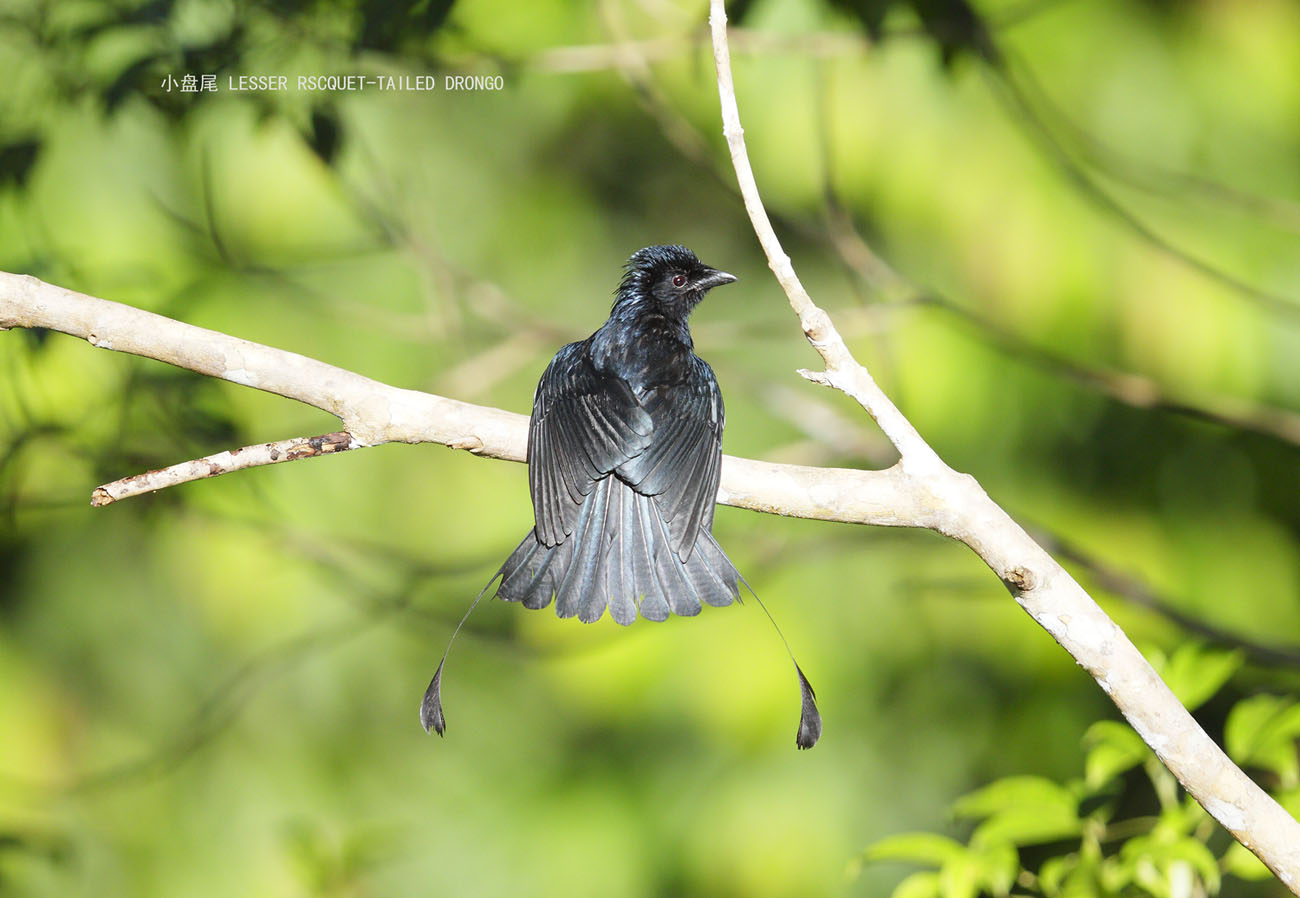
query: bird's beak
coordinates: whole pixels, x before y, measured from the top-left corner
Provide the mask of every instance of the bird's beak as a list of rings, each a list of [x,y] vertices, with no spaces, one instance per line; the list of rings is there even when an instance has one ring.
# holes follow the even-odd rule
[[[701,291],[706,291],[714,287],[731,283],[737,280],[736,276],[725,272],[714,269],[707,269],[706,273],[701,277],[695,281],[694,287]]]

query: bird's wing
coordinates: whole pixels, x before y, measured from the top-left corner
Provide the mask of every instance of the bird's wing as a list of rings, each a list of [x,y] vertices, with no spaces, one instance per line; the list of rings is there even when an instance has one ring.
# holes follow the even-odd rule
[[[597,481],[649,447],[655,423],[626,382],[615,375],[600,373],[593,364],[585,343],[572,343],[559,350],[539,381],[531,417],[528,446],[529,481],[534,508],[537,538],[547,547],[560,544],[573,532],[584,500]]]
[[[639,492],[654,497],[661,515],[668,524],[672,548],[684,562],[688,559],[701,530],[711,530],[720,474],[721,438],[726,419],[721,393],[711,368],[697,357],[693,357],[690,373],[685,382],[656,387],[642,397],[641,404],[653,421],[653,434],[646,449],[620,466],[617,473]]]

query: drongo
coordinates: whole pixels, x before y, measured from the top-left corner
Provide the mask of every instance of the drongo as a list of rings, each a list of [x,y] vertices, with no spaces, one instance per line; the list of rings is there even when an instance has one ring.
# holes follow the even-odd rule
[[[614,620],[627,626],[638,616],[661,622],[671,614],[694,616],[706,604],[723,607],[740,598],[739,584],[745,582],[711,533],[720,475],[724,404],[711,366],[695,355],[687,317],[710,289],[736,281],[735,276],[705,265],[685,246],[644,247],[628,260],[608,321],[587,339],[561,347],[544,372],[534,396],[526,456],[535,524],[498,571],[498,597],[538,610],[554,600],[558,615],[593,623],[608,609]],[[810,748],[820,736],[821,722],[811,687],[796,663],[803,705],[796,741],[799,748]],[[445,725],[439,693],[445,654],[421,704],[421,723],[442,735]]]

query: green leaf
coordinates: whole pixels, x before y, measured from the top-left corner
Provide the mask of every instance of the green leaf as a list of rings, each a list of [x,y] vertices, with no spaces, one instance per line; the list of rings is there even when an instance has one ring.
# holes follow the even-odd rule
[[[1100,884],[1101,890],[1106,894],[1118,894],[1128,887],[1133,880],[1133,872],[1130,866],[1123,863],[1120,859],[1113,857],[1108,857],[1100,862],[1097,873],[1097,880]],[[1067,895],[1075,894],[1067,890]],[[1080,898],[1084,898],[1081,893]]]
[[[905,878],[895,889],[892,894],[892,898],[941,898],[938,873],[927,871],[921,871],[913,874]]]
[[[1176,826],[1179,833],[1185,835],[1193,833],[1196,829],[1207,821],[1212,819],[1206,810],[1191,796],[1185,794],[1180,804],[1166,814],[1162,814],[1162,824],[1167,821]]]
[[[1170,839],[1167,832],[1136,837],[1127,841],[1120,852],[1120,859],[1127,868],[1133,871],[1133,879],[1149,893],[1158,896],[1185,894],[1182,882],[1193,876],[1199,877],[1209,892],[1217,892],[1220,884],[1220,874],[1217,860],[1204,843],[1193,837],[1181,837]]]
[[[1295,742],[1300,736],[1300,703],[1288,698],[1264,694],[1242,700],[1230,711],[1225,728],[1225,743],[1229,755],[1240,764],[1247,764],[1271,770],[1281,778],[1283,786],[1289,788],[1300,783],[1300,763],[1297,759]]]
[[[1103,720],[1093,724],[1085,734],[1084,741],[1090,748],[1085,763],[1085,781],[1089,788],[1097,789],[1151,757],[1152,753],[1138,735],[1128,725],[1115,721]]]
[[[1076,870],[1080,862],[1080,858],[1076,853],[1050,858],[1043,863],[1038,874],[1038,881],[1043,893],[1051,898],[1059,895],[1066,878]]]
[[[1089,856],[1078,852],[1049,859],[1041,866],[1038,881],[1042,891],[1049,898],[1096,898],[1118,894],[1129,883],[1130,878],[1114,858],[1102,860],[1099,855]]]
[[[1261,694],[1240,701],[1231,709],[1225,727],[1225,746],[1228,753],[1233,759],[1241,763],[1247,762],[1261,741],[1269,725],[1291,703],[1287,698],[1266,694]]]
[[[1006,895],[1020,870],[1019,859],[1014,847],[1006,843],[993,846],[984,846],[975,852],[947,837],[929,833],[910,833],[885,838],[868,847],[863,854],[867,861],[882,861],[889,860],[931,864],[940,867],[938,873],[926,871],[907,877],[895,890],[894,898],[974,898],[984,889],[996,896]]]
[[[1195,838],[1190,837],[1180,840],[1170,847],[1168,855],[1171,859],[1184,861],[1192,865],[1210,893],[1218,893],[1221,879],[1218,861],[1205,843]]]
[[[945,864],[938,874],[941,895],[945,898],[976,898],[980,890],[981,879],[979,866],[974,857],[968,854],[961,858]]]
[[[992,816],[1000,812],[1039,808],[1065,810],[1073,813],[1077,808],[1077,801],[1072,793],[1063,786],[1047,778],[1034,776],[1014,776],[1001,779],[957,799],[950,808],[957,817],[979,818]]]
[[[1179,646],[1160,672],[1164,680],[1182,703],[1190,710],[1194,710],[1214,695],[1232,676],[1244,662],[1244,653],[1239,650],[1229,651],[1209,649],[1194,643]]]
[[[952,806],[952,812],[960,818],[987,818],[976,830],[971,841],[972,846],[1004,843],[1011,845],[1036,844],[1076,835],[1080,830],[1077,799],[1070,790],[1046,778],[1030,776],[1004,778],[960,798]]]
[[[945,836],[929,833],[917,832],[889,836],[869,845],[864,851],[864,857],[868,862],[889,861],[901,861],[942,867],[964,859],[968,852],[965,846]]]
[[[971,857],[978,869],[980,879],[985,889],[994,896],[1004,896],[1008,894],[1021,869],[1020,859],[1016,848],[1008,841],[987,842],[972,850]]]
[[[1077,836],[1082,830],[1083,824],[1075,814],[1056,809],[1046,809],[1036,810],[1028,808],[996,814],[978,826],[972,837],[972,844],[1006,844],[1014,846],[1036,845]]]
[[[1155,898],[1174,898],[1176,891],[1178,898],[1190,894],[1194,884],[1190,866],[1183,863],[1178,871],[1164,870],[1147,857],[1137,857],[1133,865],[1133,881],[1145,892]]]

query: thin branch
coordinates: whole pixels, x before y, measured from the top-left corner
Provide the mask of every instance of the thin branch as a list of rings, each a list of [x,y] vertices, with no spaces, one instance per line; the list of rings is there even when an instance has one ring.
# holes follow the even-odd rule
[[[713,31],[715,60],[722,103],[723,129],[745,206],[770,267],[799,317],[804,333],[826,363],[826,382],[840,389],[863,406],[899,451],[903,468],[920,471],[944,466],[938,457],[879,388],[866,370],[854,360],[826,313],[814,304],[802,285],[776,235],[761,200],[747,153],[735,99],[725,27],[725,14],[720,0],[712,0],[710,21]]]
[[[92,493],[91,506],[102,507],[118,500],[156,491],[163,488],[254,467],[321,456],[359,447],[347,432],[336,432],[314,437],[299,437],[226,451],[194,460],[120,479],[96,488]]]
[[[1038,114],[1017,82],[999,72],[990,71],[987,76],[993,86],[1000,89],[998,96],[1012,112],[1020,113],[1015,119],[1037,143],[1046,156],[1079,191],[1084,197],[1155,249],[1190,269],[1274,313],[1291,326],[1300,320],[1300,302],[1297,298],[1258,286],[1189,251],[1178,246],[1160,234],[1108,191],[1092,174],[1079,164]]]
[[[939,309],[974,330],[986,344],[1020,358],[1045,371],[1104,396],[1113,401],[1141,409],[1151,409],[1205,421],[1236,430],[1260,434],[1300,446],[1300,413],[1227,395],[1204,394],[1194,397],[1176,395],[1155,379],[1142,374],[1084,363],[1030,342],[965,305],[915,283],[897,272],[871,248],[835,195],[828,191],[827,237],[847,267],[868,284],[893,301],[889,308],[917,305]]]
[[[973,328],[979,337],[998,349],[1021,357],[1041,369],[1123,404],[1206,421],[1237,430],[1265,435],[1300,446],[1300,414],[1281,408],[1226,395],[1181,396],[1147,375],[1081,362],[1027,341],[966,306],[916,283],[898,272],[867,243],[828,183],[826,191],[827,215],[821,230],[774,212],[779,225],[796,230],[804,239],[829,242],[846,268],[889,302],[885,308],[921,305],[939,309]],[[707,141],[683,114],[669,103],[654,80],[646,47],[649,42],[628,40],[620,33],[611,50],[623,50],[611,63],[634,90],[635,98],[659,124],[662,135],[684,156],[733,193],[738,187],[717,163]],[[853,337],[853,311],[840,312],[840,334]],[[752,40],[755,32],[733,30],[731,38],[745,33]],[[809,53],[815,58],[825,54]]]
[[[567,74],[620,69],[678,58],[704,45],[702,33],[699,44],[695,42],[696,32],[635,41],[620,39],[610,43],[555,47],[544,50],[521,61],[521,66],[527,70],[561,74]],[[737,52],[752,54],[790,53],[821,58],[861,53],[871,46],[863,35],[829,31],[787,35],[764,31],[743,29],[737,32]]]
[[[1023,608],[1061,644],[1099,683],[1143,740],[1204,808],[1259,858],[1294,892],[1300,895],[1300,824],[1244,774],[1199,726],[1120,629],[1054,559],[982,491],[975,479],[949,469],[887,398],[849,352],[827,314],[816,306],[802,287],[762,205],[746,151],[730,65],[724,0],[710,0],[710,17],[723,127],[744,202],[756,235],[809,340],[825,362],[825,372],[800,372],[817,382],[840,389],[864,406],[902,455],[896,468],[903,493],[926,496],[927,526],[966,544],[997,574]]]
[[[1193,399],[1174,396],[1154,378],[1131,372],[1081,363],[1058,353],[1030,343],[985,317],[936,293],[918,294],[909,301],[915,304],[940,309],[976,331],[986,343],[1053,374],[1122,404],[1141,409],[1150,409],[1208,422],[1234,430],[1263,435],[1300,447],[1300,413],[1227,395],[1206,394]]]
[[[183,323],[139,309],[47,284],[29,276],[0,273],[0,330],[17,326],[52,329],[85,339],[94,346],[159,360],[193,371],[294,399],[335,415],[360,447],[387,442],[436,442],[485,455],[520,460],[524,459],[526,418],[521,415],[481,407],[430,394],[395,388],[310,358]]]

